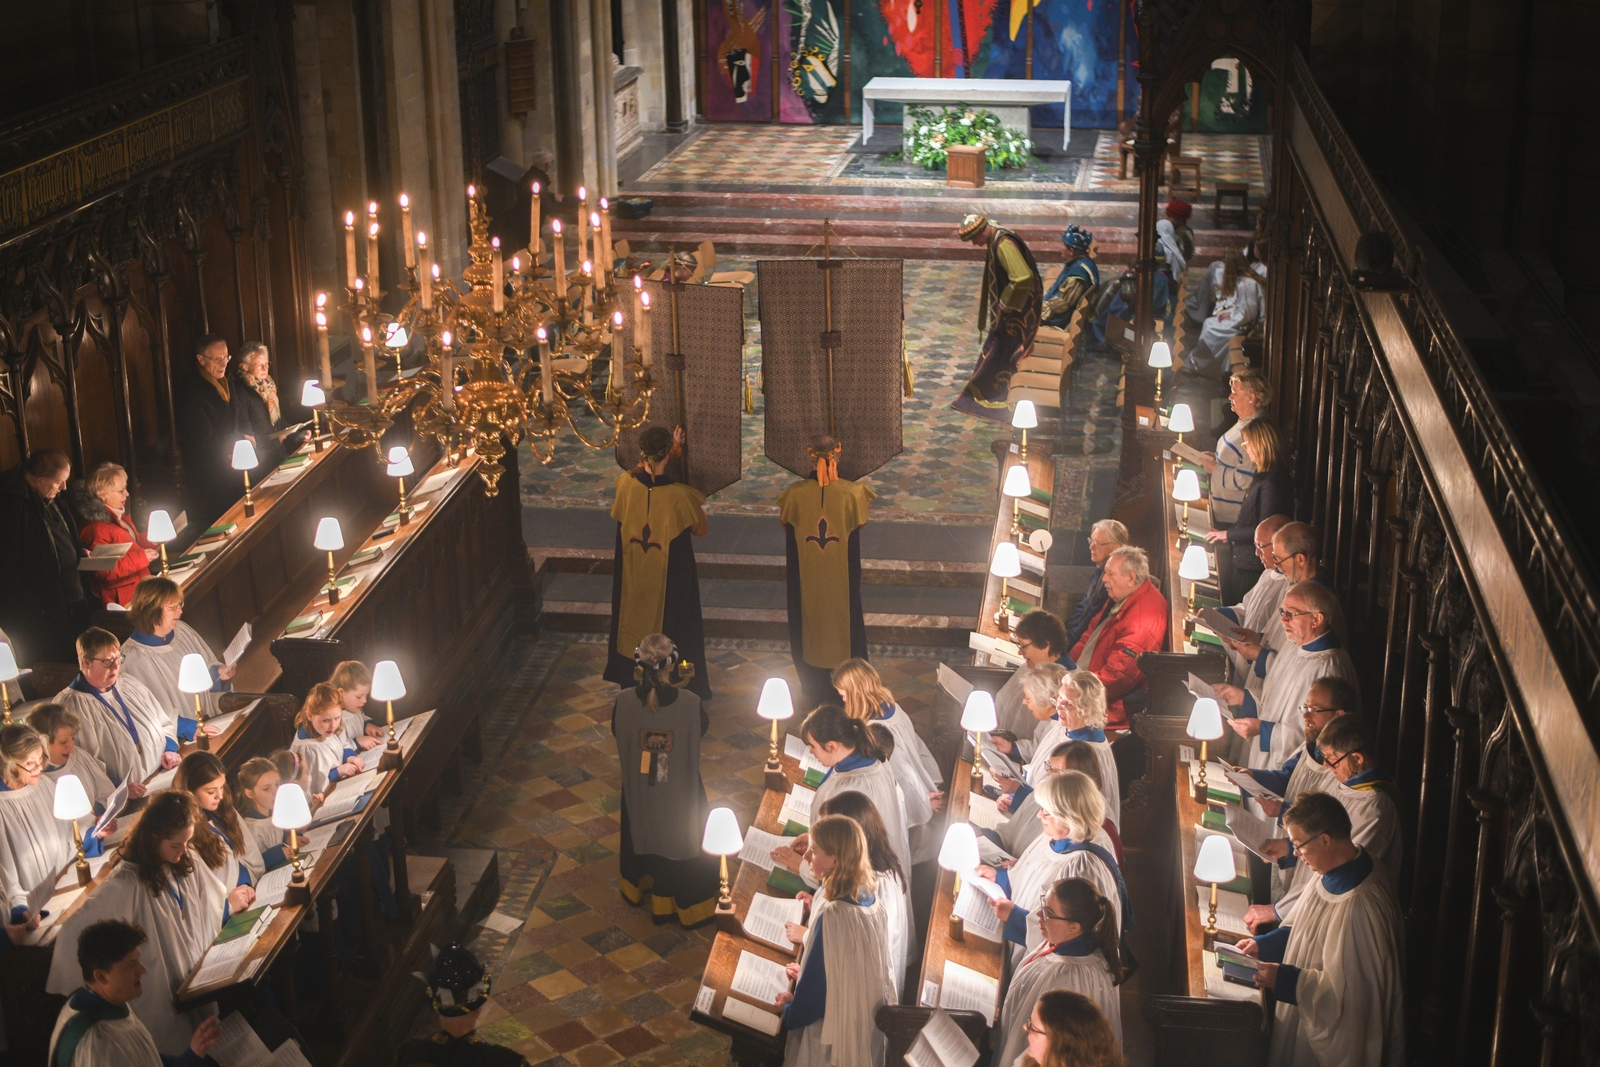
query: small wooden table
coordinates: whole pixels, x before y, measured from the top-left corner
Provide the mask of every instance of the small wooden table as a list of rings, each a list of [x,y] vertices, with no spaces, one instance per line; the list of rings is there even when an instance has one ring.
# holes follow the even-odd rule
[[[862,91],[863,144],[869,142],[875,130],[875,103],[880,101],[910,104],[979,105],[996,113],[1003,124],[1027,132],[1030,128],[1029,107],[1036,104],[1064,104],[1062,148],[1070,145],[1072,82],[1060,80],[914,78],[874,77]]]

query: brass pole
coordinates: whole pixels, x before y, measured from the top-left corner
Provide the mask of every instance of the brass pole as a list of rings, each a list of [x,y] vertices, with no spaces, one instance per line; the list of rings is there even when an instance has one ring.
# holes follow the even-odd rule
[[[210,747],[209,738],[205,731],[205,723],[201,695],[195,692],[194,696],[197,726],[196,731],[196,742],[201,751],[209,751]]]
[[[824,271],[826,335],[828,343],[825,347],[828,365],[828,399],[829,433],[837,439],[834,396],[834,350],[831,346],[833,329],[831,297],[831,220],[825,218],[824,227]]]
[[[668,286],[670,297],[674,363],[678,365],[674,369],[676,385],[678,416],[678,425],[685,428],[685,438],[682,448],[682,455],[685,483],[690,482],[690,465],[687,435],[684,389],[684,358],[680,348],[678,291],[683,285],[672,278],[669,270]]]

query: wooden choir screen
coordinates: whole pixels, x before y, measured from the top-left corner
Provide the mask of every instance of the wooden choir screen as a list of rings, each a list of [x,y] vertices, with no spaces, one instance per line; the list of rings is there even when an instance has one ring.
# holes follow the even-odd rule
[[[10,468],[30,449],[57,446],[70,452],[77,475],[108,459],[128,468],[133,483],[179,481],[173,394],[194,373],[193,340],[206,333],[222,334],[235,352],[245,341],[266,341],[288,405],[293,408],[307,344],[305,258],[298,209],[288,187],[298,149],[291,75],[284,67],[276,23],[263,19],[256,36],[233,39],[0,124],[0,417],[0,469]]]
[[[1288,150],[1272,244],[1276,334],[1268,356],[1276,412],[1294,439],[1300,508],[1323,535],[1323,564],[1346,605],[1367,715],[1378,731],[1381,757],[1401,791],[1406,853],[1399,889],[1405,921],[1405,990],[1411,1049],[1432,1063],[1573,1063],[1592,1056],[1600,1031],[1595,893],[1600,765],[1588,726],[1600,657],[1600,617],[1591,577],[1576,559],[1532,472],[1526,469],[1469,352],[1452,332],[1400,227],[1298,55],[1289,73]],[[1355,239],[1371,230],[1387,231],[1411,285],[1403,292],[1358,291],[1348,276]]]

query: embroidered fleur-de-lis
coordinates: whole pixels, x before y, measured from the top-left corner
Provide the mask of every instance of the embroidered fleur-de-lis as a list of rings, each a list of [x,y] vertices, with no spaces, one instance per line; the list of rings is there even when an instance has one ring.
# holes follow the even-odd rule
[[[663,547],[658,542],[651,540],[651,526],[647,522],[641,529],[641,536],[630,539],[629,544],[638,544],[646,554],[653,548],[659,550]]]
[[[828,535],[828,520],[824,517],[819,517],[817,534],[808,536],[803,540],[815,543],[821,551],[825,552],[829,544],[840,541],[840,537]]]

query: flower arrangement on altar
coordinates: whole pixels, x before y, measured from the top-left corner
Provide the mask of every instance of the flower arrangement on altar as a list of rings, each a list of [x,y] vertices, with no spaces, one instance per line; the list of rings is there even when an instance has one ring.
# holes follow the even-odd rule
[[[1025,133],[1003,125],[995,113],[986,109],[942,108],[936,113],[934,109],[907,107],[903,124],[903,157],[929,169],[940,169],[946,166],[949,146],[971,145],[985,147],[987,169],[995,169],[1027,166],[1031,157],[1032,141]]]

